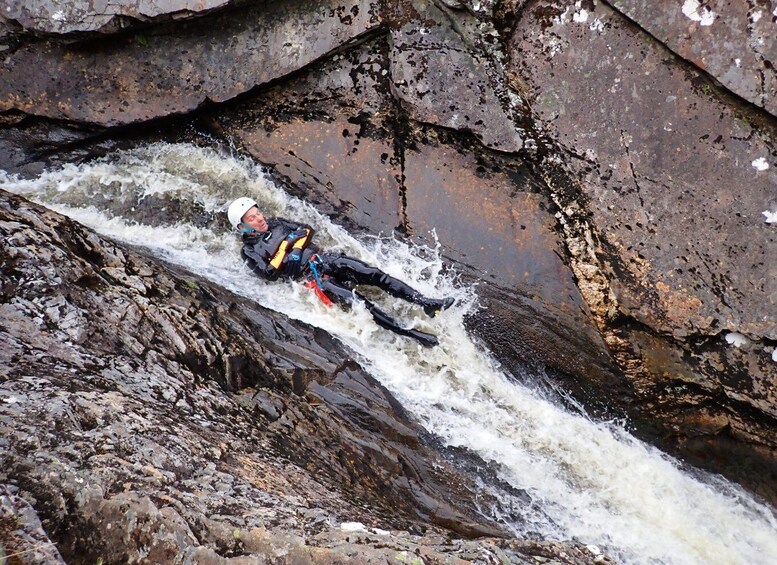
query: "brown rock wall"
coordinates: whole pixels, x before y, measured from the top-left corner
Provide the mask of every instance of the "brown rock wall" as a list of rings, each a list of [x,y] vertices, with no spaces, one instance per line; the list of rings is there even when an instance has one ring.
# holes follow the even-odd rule
[[[646,324],[680,338],[693,332],[716,333],[727,328],[762,338],[777,338],[777,268],[768,257],[776,236],[771,226],[764,222],[762,211],[774,204],[777,169],[773,128],[759,128],[715,94],[700,87],[679,66],[667,64],[666,53],[659,47],[646,45],[639,33],[615,13],[602,5],[583,23],[576,22],[566,3],[538,3],[522,20],[512,42],[514,68],[529,82],[538,118],[559,142],[582,157],[576,163],[581,176],[581,187],[591,209],[592,220],[612,247],[620,274],[615,290],[622,308]],[[769,168],[760,170],[757,159],[762,159]],[[595,72],[597,81],[585,80]],[[593,20],[603,27],[591,29]]]
[[[773,501],[776,493],[768,486],[777,475],[774,409],[777,398],[777,365],[772,359],[777,329],[777,265],[770,257],[777,235],[762,213],[777,206],[777,129],[772,121],[714,85],[605,4],[540,1],[526,4],[510,41],[510,71],[529,99],[540,125],[558,149],[541,165],[557,202],[573,255],[582,265],[576,271],[581,290],[591,281],[589,302],[601,301],[603,308],[594,308],[606,341],[638,393],[644,422],[659,421],[679,431],[667,433],[666,448],[706,443],[709,456],[690,455],[696,463],[706,465],[739,440],[751,445],[718,468],[741,481],[743,459],[751,470],[750,484]],[[738,348],[724,339],[732,332],[744,333],[751,341]]]

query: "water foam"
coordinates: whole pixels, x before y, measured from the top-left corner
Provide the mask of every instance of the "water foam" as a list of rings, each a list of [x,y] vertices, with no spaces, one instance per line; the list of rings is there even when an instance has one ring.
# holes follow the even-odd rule
[[[639,441],[614,423],[597,423],[558,407],[540,392],[510,380],[463,330],[463,317],[476,301],[472,288],[460,288],[454,276],[444,270],[439,251],[414,247],[391,238],[356,238],[306,204],[281,192],[254,164],[235,156],[186,145],[155,144],[80,166],[70,165],[28,181],[0,174],[0,188],[19,193],[66,214],[105,235],[142,247],[266,306],[329,331],[353,349],[362,363],[429,429],[448,445],[469,449],[496,466],[500,479],[531,496],[531,505],[505,491],[493,491],[506,508],[515,509],[518,517],[506,512],[503,519],[517,534],[537,534],[550,538],[572,538],[598,546],[624,563],[729,564],[767,564],[777,552],[777,521],[771,509],[757,503],[741,489],[717,477],[700,474],[702,480],[681,471],[674,460]],[[384,305],[413,325],[440,335],[440,346],[430,350],[376,327],[363,307],[349,312],[324,307],[300,285],[284,285],[285,292],[254,277],[239,260],[239,240],[229,231],[223,216],[228,201],[243,194],[253,197],[271,214],[279,214],[314,225],[320,243],[378,265],[432,296],[455,294],[460,303],[431,321],[400,300],[384,299]]]

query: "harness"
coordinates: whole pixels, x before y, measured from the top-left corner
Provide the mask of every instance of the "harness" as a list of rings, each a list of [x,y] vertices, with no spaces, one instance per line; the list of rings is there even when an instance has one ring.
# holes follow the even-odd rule
[[[321,280],[321,277],[316,266],[316,262],[320,265],[321,259],[315,254],[308,260],[308,266],[314,278],[304,283],[304,287],[312,289],[325,306],[330,306],[333,304],[330,298],[325,294]]]

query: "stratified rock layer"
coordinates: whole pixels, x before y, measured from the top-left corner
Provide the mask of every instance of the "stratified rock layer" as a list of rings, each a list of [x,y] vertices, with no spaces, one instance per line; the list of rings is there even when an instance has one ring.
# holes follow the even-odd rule
[[[204,103],[225,101],[260,85],[287,75],[376,27],[379,22],[376,6],[367,0],[354,0],[344,4],[296,0],[282,3],[264,2],[214,16],[210,20],[182,23],[170,30],[161,29],[141,35],[127,36],[110,41],[67,44],[54,40],[29,41],[14,50],[0,54],[0,111],[15,110],[38,116],[110,126],[148,120],[167,115],[192,111]]]
[[[117,1],[99,0],[26,0],[22,2],[7,2],[0,5],[0,17],[13,21],[28,31],[63,34],[72,32],[109,31],[122,28],[128,19],[141,20],[152,20],[160,16],[174,17],[178,19],[194,14],[208,11],[228,4],[230,0],[121,0]]]

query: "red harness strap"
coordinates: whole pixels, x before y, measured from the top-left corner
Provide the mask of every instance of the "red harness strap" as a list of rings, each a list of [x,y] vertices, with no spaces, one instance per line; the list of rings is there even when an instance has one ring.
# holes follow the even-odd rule
[[[333,304],[330,298],[326,295],[321,286],[321,281],[320,276],[316,267],[316,261],[318,258],[316,254],[311,256],[308,264],[311,272],[314,278],[308,281],[304,285],[308,288],[312,288],[319,298],[326,306],[330,306]]]
[[[315,293],[324,305],[329,306],[333,305],[332,301],[318,285],[315,278],[304,283],[304,286],[307,288],[313,289]]]

